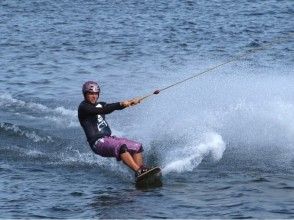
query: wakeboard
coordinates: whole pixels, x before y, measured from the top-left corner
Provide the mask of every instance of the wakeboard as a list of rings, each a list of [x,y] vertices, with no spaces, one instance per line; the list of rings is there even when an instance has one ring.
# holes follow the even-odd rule
[[[159,167],[154,167],[149,170],[136,178],[136,186],[139,187],[157,187],[162,186],[161,175],[162,177],[161,170]]]

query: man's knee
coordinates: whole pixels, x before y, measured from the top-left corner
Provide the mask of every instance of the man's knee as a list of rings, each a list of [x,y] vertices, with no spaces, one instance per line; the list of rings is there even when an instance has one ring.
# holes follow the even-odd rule
[[[120,155],[124,153],[128,152],[133,155],[134,154],[138,153],[142,153],[144,151],[142,145],[139,146],[139,149],[138,147],[135,151],[135,149],[131,149],[129,150],[126,144],[122,144],[124,145],[121,145],[119,152],[119,156]]]
[[[124,145],[121,145],[119,152],[120,155],[124,153],[128,152],[128,148],[127,148],[126,144],[122,144]]]
[[[142,153],[144,150],[142,145],[140,145],[140,147],[138,151],[136,152],[138,153]]]

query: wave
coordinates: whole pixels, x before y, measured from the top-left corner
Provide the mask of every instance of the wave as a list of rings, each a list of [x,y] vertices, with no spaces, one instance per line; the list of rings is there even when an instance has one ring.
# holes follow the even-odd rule
[[[60,106],[55,108],[51,108],[42,104],[33,102],[27,102],[14,98],[9,94],[2,94],[0,97],[0,102],[1,108],[3,108],[7,111],[14,112],[14,113],[29,117],[30,119],[43,120],[44,118],[49,121],[53,122],[59,126],[66,127],[78,127],[79,125],[77,117],[77,110],[73,110],[65,108],[66,107]]]
[[[35,163],[46,164],[46,162],[50,161],[52,158],[46,153],[36,149],[29,149],[25,148],[15,145],[9,145],[1,144],[0,149],[1,156],[3,155],[6,157],[0,158],[4,161],[11,160],[18,163],[22,161],[26,161]]]
[[[111,171],[111,175],[118,177],[124,181],[128,182],[133,178],[133,174],[126,166],[121,163],[119,163],[113,158],[103,158],[96,155],[90,151],[82,151],[78,150],[75,146],[64,146],[64,148],[57,152],[52,149],[46,149],[42,148],[38,149],[34,149],[33,147],[27,148],[23,148],[22,146],[14,145],[5,145],[1,144],[0,149],[0,155],[6,156],[2,158],[5,161],[11,161],[19,163],[31,163],[37,165],[41,165],[41,170],[45,167],[60,168],[64,168],[74,170],[85,170],[89,173],[89,169],[93,169],[94,172],[105,173],[109,176],[109,171]]]
[[[0,122],[0,130],[8,132],[13,134],[14,136],[18,136],[25,137],[34,142],[43,142],[50,143],[54,142],[51,136],[45,136],[43,137],[39,135],[34,131],[30,131],[28,130],[24,127],[20,128],[22,127],[13,124],[2,122]]]

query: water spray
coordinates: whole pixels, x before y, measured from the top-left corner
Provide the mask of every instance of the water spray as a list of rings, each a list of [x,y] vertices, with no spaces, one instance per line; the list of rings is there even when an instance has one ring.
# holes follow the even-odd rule
[[[141,101],[150,97],[158,94],[162,91],[166,90],[175,86],[183,83],[192,79],[197,78],[200,76],[210,72],[220,67],[230,63],[234,62],[259,51],[265,50],[272,47],[273,45],[277,43],[281,43],[294,35],[294,32],[289,32],[286,37],[279,37],[275,39],[274,39],[269,43],[263,46],[261,46],[243,53],[244,54],[237,55],[235,56],[231,59],[218,65],[212,67],[207,69],[206,70],[191,76],[175,83],[160,89],[155,90],[153,93],[146,95],[139,99]]]

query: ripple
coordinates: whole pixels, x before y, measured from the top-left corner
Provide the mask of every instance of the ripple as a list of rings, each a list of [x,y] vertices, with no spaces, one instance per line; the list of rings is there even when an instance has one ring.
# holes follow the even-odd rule
[[[260,182],[262,183],[263,182],[271,182],[269,180],[263,177],[262,177],[255,179],[251,180],[251,182],[258,182],[256,183]]]
[[[272,213],[276,213],[286,215],[294,215],[294,211],[293,210],[285,209],[275,209],[277,210],[273,210],[269,211]]]
[[[246,46],[249,47],[256,47],[254,48],[259,47],[261,46],[261,44],[255,41],[252,41],[251,43]]]
[[[54,206],[50,208],[49,207],[49,211],[56,212],[69,212],[72,210],[70,209],[65,207],[59,206]]]
[[[37,168],[33,168],[29,169],[29,172],[44,173],[47,173],[47,171],[43,169]]]
[[[232,208],[241,206],[245,205],[242,203],[233,203],[231,204],[230,204],[226,205],[228,204],[224,205],[224,207],[228,208]]]
[[[85,194],[81,192],[73,192],[69,194],[76,197],[78,197],[83,196]]]
[[[47,85],[51,84],[51,81],[48,79],[40,79],[42,80],[35,81],[31,81],[30,84],[37,85]]]

